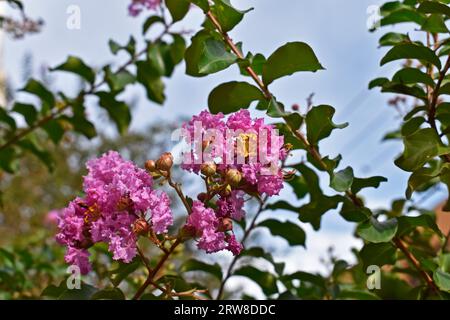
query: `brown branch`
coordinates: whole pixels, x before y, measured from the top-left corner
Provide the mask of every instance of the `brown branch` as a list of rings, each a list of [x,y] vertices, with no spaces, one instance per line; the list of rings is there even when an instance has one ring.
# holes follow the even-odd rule
[[[399,238],[394,238],[392,241],[395,246],[402,251],[402,252],[405,256],[411,263],[419,273],[423,279],[424,279],[428,286],[429,287],[437,293],[441,292],[440,291],[436,284],[435,284],[433,279],[430,276],[422,267],[420,263],[417,259],[408,249],[403,241]]]
[[[191,215],[192,209],[185,196],[182,190],[181,189],[180,184],[174,182],[171,177],[170,173],[169,172],[167,179],[168,182],[170,186],[174,189],[181,200],[186,209],[189,215],[190,213]]]
[[[245,232],[241,242],[243,245],[247,239],[252,231],[254,230],[256,223],[257,220],[260,215],[264,210],[264,206],[268,199],[268,196],[265,196],[261,201],[257,212],[253,218],[251,223],[250,225]],[[224,288],[226,283],[231,276],[232,269],[233,269],[236,263],[240,257],[239,255],[235,256],[234,257],[226,271],[225,276],[222,280],[216,298],[216,300],[220,300],[223,294]]]
[[[133,298],[133,300],[138,300],[143,294],[148,286],[154,283],[154,279],[157,274],[164,265],[164,264],[175,249],[181,242],[178,238],[172,245],[167,252],[162,257],[155,268],[150,272],[146,280],[136,293]]]

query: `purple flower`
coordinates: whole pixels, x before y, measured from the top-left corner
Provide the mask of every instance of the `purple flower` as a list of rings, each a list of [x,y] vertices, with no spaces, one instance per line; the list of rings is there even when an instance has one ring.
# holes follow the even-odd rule
[[[66,255],[66,261],[78,265],[84,274],[90,270],[86,266],[88,259],[87,249],[98,241],[108,243],[110,252],[113,253],[113,259],[128,263],[136,256],[137,250],[136,245],[137,237],[133,231],[133,225],[138,218],[148,217],[154,232],[159,234],[166,233],[168,228],[173,222],[169,197],[164,193],[153,190],[152,185],[152,179],[144,170],[137,167],[131,162],[125,160],[116,152],[111,151],[96,159],[87,162],[88,175],[84,177],[84,187],[85,197],[74,199],[63,212],[58,224],[59,232],[56,236],[57,241],[69,248]]]

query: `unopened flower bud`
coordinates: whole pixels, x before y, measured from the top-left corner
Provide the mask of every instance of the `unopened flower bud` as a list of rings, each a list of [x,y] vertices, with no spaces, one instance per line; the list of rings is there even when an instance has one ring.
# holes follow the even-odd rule
[[[293,106],[292,104],[292,110],[297,111],[299,111],[300,107],[298,104],[294,104]]]
[[[209,162],[201,165],[201,173],[205,175],[207,177],[213,176],[216,172],[217,168],[216,164],[213,162]]]
[[[236,169],[231,169],[227,171],[226,176],[226,181],[232,186],[238,186],[242,178],[242,176],[240,172]]]
[[[143,235],[147,233],[149,231],[150,227],[147,221],[143,218],[140,218],[136,220],[133,225],[133,232],[137,235]]]
[[[171,153],[165,152],[167,153],[162,154],[160,158],[158,159],[156,163],[156,167],[158,170],[165,171],[170,171],[173,165],[173,157]]]
[[[156,164],[154,160],[148,160],[147,162],[146,160],[145,166],[146,170],[150,172],[152,172],[156,171]]]
[[[229,231],[233,229],[233,223],[231,219],[229,218],[224,218],[220,220],[220,223],[218,229],[223,232]]]

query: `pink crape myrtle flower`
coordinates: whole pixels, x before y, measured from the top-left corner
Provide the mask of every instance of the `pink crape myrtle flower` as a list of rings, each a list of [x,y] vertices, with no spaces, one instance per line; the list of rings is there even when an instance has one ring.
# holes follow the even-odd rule
[[[186,228],[191,231],[198,240],[197,246],[208,253],[212,253],[227,249],[235,255],[239,254],[244,247],[238,242],[233,234],[228,234],[229,231],[223,228],[223,218],[218,215],[213,209],[205,207],[203,203],[199,201],[193,201],[192,212],[187,219]],[[239,208],[240,211],[243,208]]]
[[[244,190],[272,196],[278,195],[283,186],[283,176],[280,164],[288,156],[288,151],[285,145],[283,136],[277,134],[275,126],[264,123],[264,118],[252,119],[248,110],[242,110],[231,115],[226,120],[222,113],[212,114],[207,111],[202,112],[183,125],[183,134],[191,149],[184,156],[182,165],[183,169],[199,174],[203,163],[212,161],[216,163],[219,172],[225,173],[230,169],[237,169],[243,175],[243,181],[240,188]]]
[[[113,255],[113,259],[128,263],[137,255],[136,243],[137,237],[133,230],[133,225],[139,217],[146,219],[155,233],[159,234],[166,233],[173,220],[169,198],[165,193],[153,190],[152,186],[153,182],[151,176],[144,170],[139,168],[129,161],[124,160],[117,152],[111,151],[96,159],[87,162],[88,173],[84,178],[83,188],[85,193],[85,198],[77,198],[68,204],[60,216],[58,225],[59,231],[55,239],[61,244],[67,246],[66,262],[78,266],[83,274],[88,273],[90,269],[88,248],[98,242],[106,242],[109,246],[109,250]]]
[[[154,10],[160,6],[161,4],[161,0],[132,0],[128,8],[129,14],[134,17],[139,15],[142,11],[146,9],[149,10]]]

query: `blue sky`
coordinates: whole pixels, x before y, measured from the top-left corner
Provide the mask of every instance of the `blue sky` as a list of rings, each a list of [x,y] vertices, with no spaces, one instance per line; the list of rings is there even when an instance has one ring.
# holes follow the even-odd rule
[[[303,73],[281,79],[270,88],[287,106],[296,103],[304,106],[306,97],[314,91],[314,104],[330,104],[337,109],[336,122],[350,122],[349,128],[336,132],[321,147],[322,153],[334,156],[340,153],[344,156],[343,166],[352,164],[358,176],[382,175],[390,180],[377,190],[370,190],[364,194],[371,205],[387,207],[392,199],[403,196],[407,175],[393,165],[392,161],[403,148],[399,143],[380,143],[385,132],[396,128],[399,120],[397,112],[386,106],[387,97],[376,91],[367,91],[367,85],[370,80],[381,75],[391,75],[394,66],[378,67],[384,51],[377,48],[381,32],[369,33],[366,25],[369,18],[367,11],[368,6],[382,4],[380,0],[257,0],[233,0],[236,6],[243,9],[251,7],[256,9],[247,14],[242,24],[230,33],[233,39],[244,43],[244,50],[263,53],[267,56],[279,46],[290,41],[303,41],[311,45],[326,70],[315,73]],[[107,45],[108,39],[113,38],[119,42],[126,42],[131,33],[139,40],[143,16],[136,19],[127,16],[128,0],[45,0],[37,1],[25,0],[26,7],[31,16],[41,17],[47,22],[42,33],[19,41],[6,40],[4,65],[8,75],[16,87],[22,86],[21,71],[22,57],[28,52],[32,54],[36,65],[40,64],[55,65],[64,60],[68,54],[80,56],[90,65],[100,65],[125,58],[111,56]],[[218,83],[239,79],[238,70],[234,67],[219,74],[200,79],[187,77],[182,66],[177,69],[173,79],[167,82],[167,103],[162,107],[146,101],[142,88],[134,88],[125,93],[125,98],[136,95],[140,97],[131,129],[136,130],[158,119],[175,119],[180,116],[188,117],[206,108],[207,95]],[[354,226],[345,222],[334,212],[325,217],[321,233],[315,233],[307,226],[309,252],[299,249],[288,255],[292,268],[300,266],[315,270],[319,256],[323,256],[327,245],[335,244],[339,246],[338,254],[349,257],[349,246],[360,243],[354,241],[351,236]],[[66,29],[67,11],[69,5],[78,5],[81,10],[81,30]],[[198,10],[192,10],[187,19],[177,29],[197,30],[202,21],[202,13]],[[58,77],[57,88],[67,90],[73,90],[73,81]],[[432,207],[446,195],[441,193],[427,202]],[[324,185],[329,182],[325,178]]]

